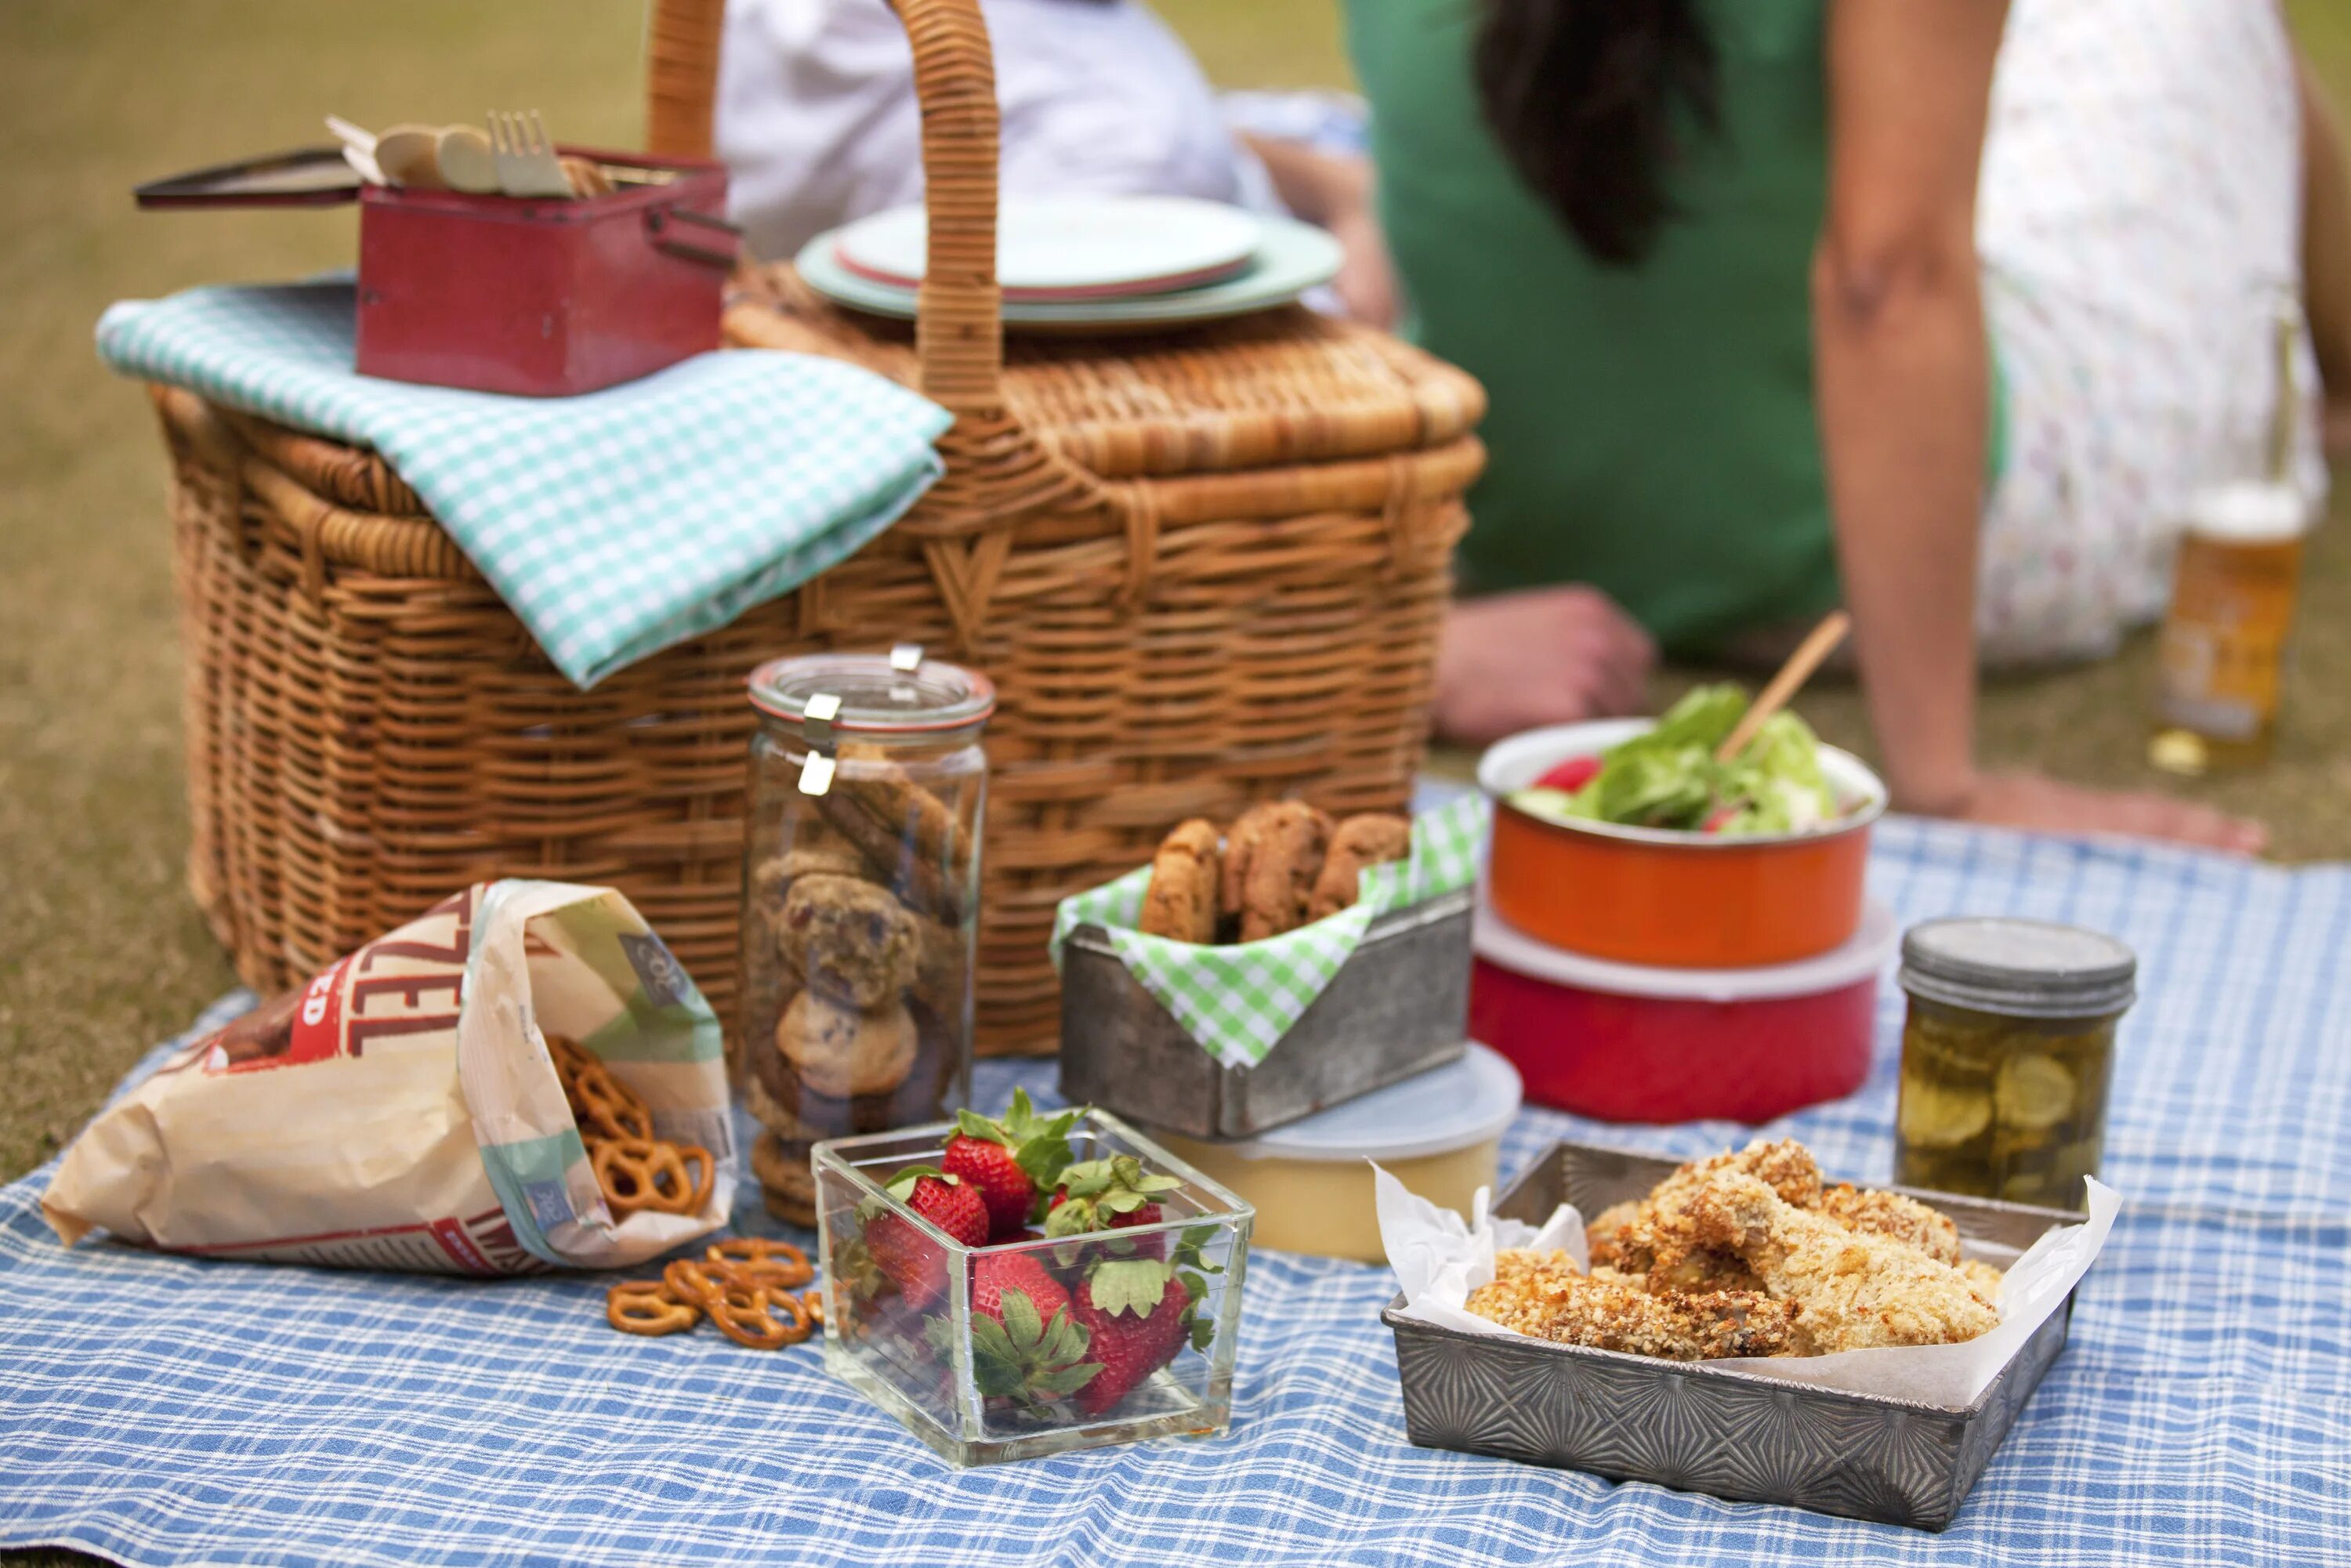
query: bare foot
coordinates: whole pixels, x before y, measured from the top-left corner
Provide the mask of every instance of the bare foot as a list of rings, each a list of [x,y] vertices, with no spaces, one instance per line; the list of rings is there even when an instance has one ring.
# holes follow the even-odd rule
[[[1531,727],[1642,712],[1646,706],[1646,682],[1657,656],[1650,636],[1604,592],[1581,585],[1535,590],[1457,602],[1447,617],[1438,664],[1434,719],[1438,735],[1460,744],[1481,745]]]
[[[2022,772],[1982,775],[1956,817],[1970,821],[2053,832],[2113,834],[2163,841],[2245,854],[2257,854],[2267,845],[2269,833],[2262,824],[2154,792],[2094,789]]]

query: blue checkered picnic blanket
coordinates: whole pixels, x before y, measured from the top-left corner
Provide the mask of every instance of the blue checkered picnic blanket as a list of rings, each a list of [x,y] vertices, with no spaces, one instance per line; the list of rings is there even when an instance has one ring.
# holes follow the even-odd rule
[[[571,398],[531,398],[414,385],[355,373],[353,286],[346,281],[208,288],[110,308],[97,329],[99,354],[117,371],[186,388],[227,406],[373,448],[393,465],[564,674],[583,688],[658,651],[718,627],[828,570],[877,536],[919,497],[941,471],[931,444],[950,422],[946,411],[875,374],[837,360],[756,349],[702,354],[636,381]]]
[[[63,1252],[34,1209],[42,1172],[0,1191],[0,1544],[69,1543],[134,1562],[575,1563],[711,1560],[796,1563],[2302,1563],[2344,1558],[2351,1524],[2351,990],[2335,981],[2351,937],[2351,867],[2286,872],[2161,849],[2103,846],[1891,820],[1879,830],[1872,882],[1907,921],[1958,910],[2042,915],[2116,932],[2141,953],[2143,989],[2118,1057],[2107,1170],[2130,1204],[2079,1297],[2070,1340],[1950,1531],[1938,1536],[1409,1446],[1404,1433],[1392,1342],[1377,1318],[1393,1288],[1384,1270],[1263,1252],[1251,1258],[1232,1434],[1220,1441],[1166,1441],[958,1473],[822,1372],[812,1347],[756,1356],[710,1336],[626,1341],[603,1324],[601,1278],[476,1282],[196,1262],[103,1246]],[[1860,1095],[1786,1119],[1834,1174],[1887,1176],[1899,998],[1881,998],[1877,1066]],[[1695,1155],[1744,1135],[1728,1124],[1631,1130],[1530,1110],[1505,1140],[1508,1169],[1566,1134]],[[1052,1082],[1049,1064],[987,1064],[982,1103]]]

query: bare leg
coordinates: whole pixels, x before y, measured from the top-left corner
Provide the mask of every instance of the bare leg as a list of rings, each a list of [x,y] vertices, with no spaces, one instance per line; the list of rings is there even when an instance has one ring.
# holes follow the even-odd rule
[[[2351,451],[2351,165],[2339,117],[2305,61],[2296,58],[2302,111],[2304,158],[2303,255],[2305,302],[2325,392],[2326,438],[2330,452]]]

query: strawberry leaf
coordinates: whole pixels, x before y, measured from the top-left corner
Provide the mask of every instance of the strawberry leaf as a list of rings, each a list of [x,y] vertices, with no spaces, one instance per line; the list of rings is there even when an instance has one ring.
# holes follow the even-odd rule
[[[1102,1363],[1084,1363],[1038,1375],[1030,1380],[1031,1388],[1059,1396],[1073,1393],[1089,1384],[1102,1369]]]
[[[1182,1282],[1190,1300],[1195,1302],[1204,1300],[1207,1292],[1207,1281],[1197,1273],[1186,1270],[1178,1272],[1177,1277]]]
[[[1089,1276],[1089,1287],[1094,1307],[1110,1317],[1131,1312],[1138,1317],[1146,1316],[1158,1306],[1164,1296],[1170,1273],[1165,1264],[1155,1260],[1107,1260],[1097,1265]]]
[[[1074,1361],[1084,1354],[1090,1345],[1090,1338],[1085,1330],[1078,1325],[1064,1308],[1058,1311],[1046,1331],[1042,1354],[1047,1364],[1059,1364]]]
[[[1072,1155],[1064,1134],[1050,1127],[1030,1136],[1015,1147],[1013,1156],[1015,1163],[1040,1191],[1048,1192],[1057,1186],[1071,1162]]]
[[[1093,1213],[1092,1202],[1084,1199],[1072,1198],[1053,1208],[1047,1216],[1044,1226],[1045,1234],[1050,1239],[1087,1233],[1093,1228]]]
[[[1204,1354],[1213,1341],[1215,1331],[1214,1320],[1203,1314],[1195,1317],[1190,1326],[1189,1338],[1191,1349]]]
[[[958,1131],[962,1135],[977,1140],[1008,1145],[1010,1141],[1003,1128],[994,1122],[967,1108],[959,1111],[956,1119]]]
[[[1141,1193],[1127,1189],[1118,1189],[1105,1194],[1099,1199],[1099,1206],[1115,1214],[1132,1213],[1144,1206],[1148,1199]]]
[[[934,1317],[925,1322],[924,1337],[935,1354],[943,1361],[953,1361],[955,1351],[955,1343],[951,1322],[944,1317]]]
[[[908,1201],[919,1179],[927,1176],[952,1186],[957,1184],[958,1179],[932,1166],[914,1166],[904,1168],[894,1175],[885,1189],[893,1197],[904,1203]]]
[[[1113,1177],[1109,1163],[1102,1160],[1071,1164],[1061,1174],[1061,1181],[1070,1198],[1089,1197],[1099,1194],[1112,1186]]]
[[[1024,1290],[1011,1288],[1001,1291],[1000,1305],[1003,1330],[1016,1345],[1024,1349],[1034,1349],[1044,1337],[1044,1325],[1033,1301]],[[977,1322],[992,1321],[983,1314],[974,1321],[976,1333]]]

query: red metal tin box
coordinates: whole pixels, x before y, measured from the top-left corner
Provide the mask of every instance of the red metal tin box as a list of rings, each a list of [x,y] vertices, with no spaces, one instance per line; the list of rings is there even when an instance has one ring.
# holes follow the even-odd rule
[[[634,379],[720,345],[722,290],[737,256],[734,230],[724,218],[726,173],[715,162],[564,146],[558,151],[603,166],[618,188],[583,200],[546,200],[362,184],[337,148],[313,148],[193,172],[139,187],[138,204],[152,209],[361,204],[355,369],[388,379],[522,395],[570,396]]]
[[[627,382],[720,345],[721,289],[736,258],[731,232],[725,227],[726,174],[720,166],[565,148],[606,165],[677,170],[669,183],[630,186],[582,201],[539,200],[370,186],[361,191],[356,368],[362,373],[397,380],[526,395],[573,395]]]

